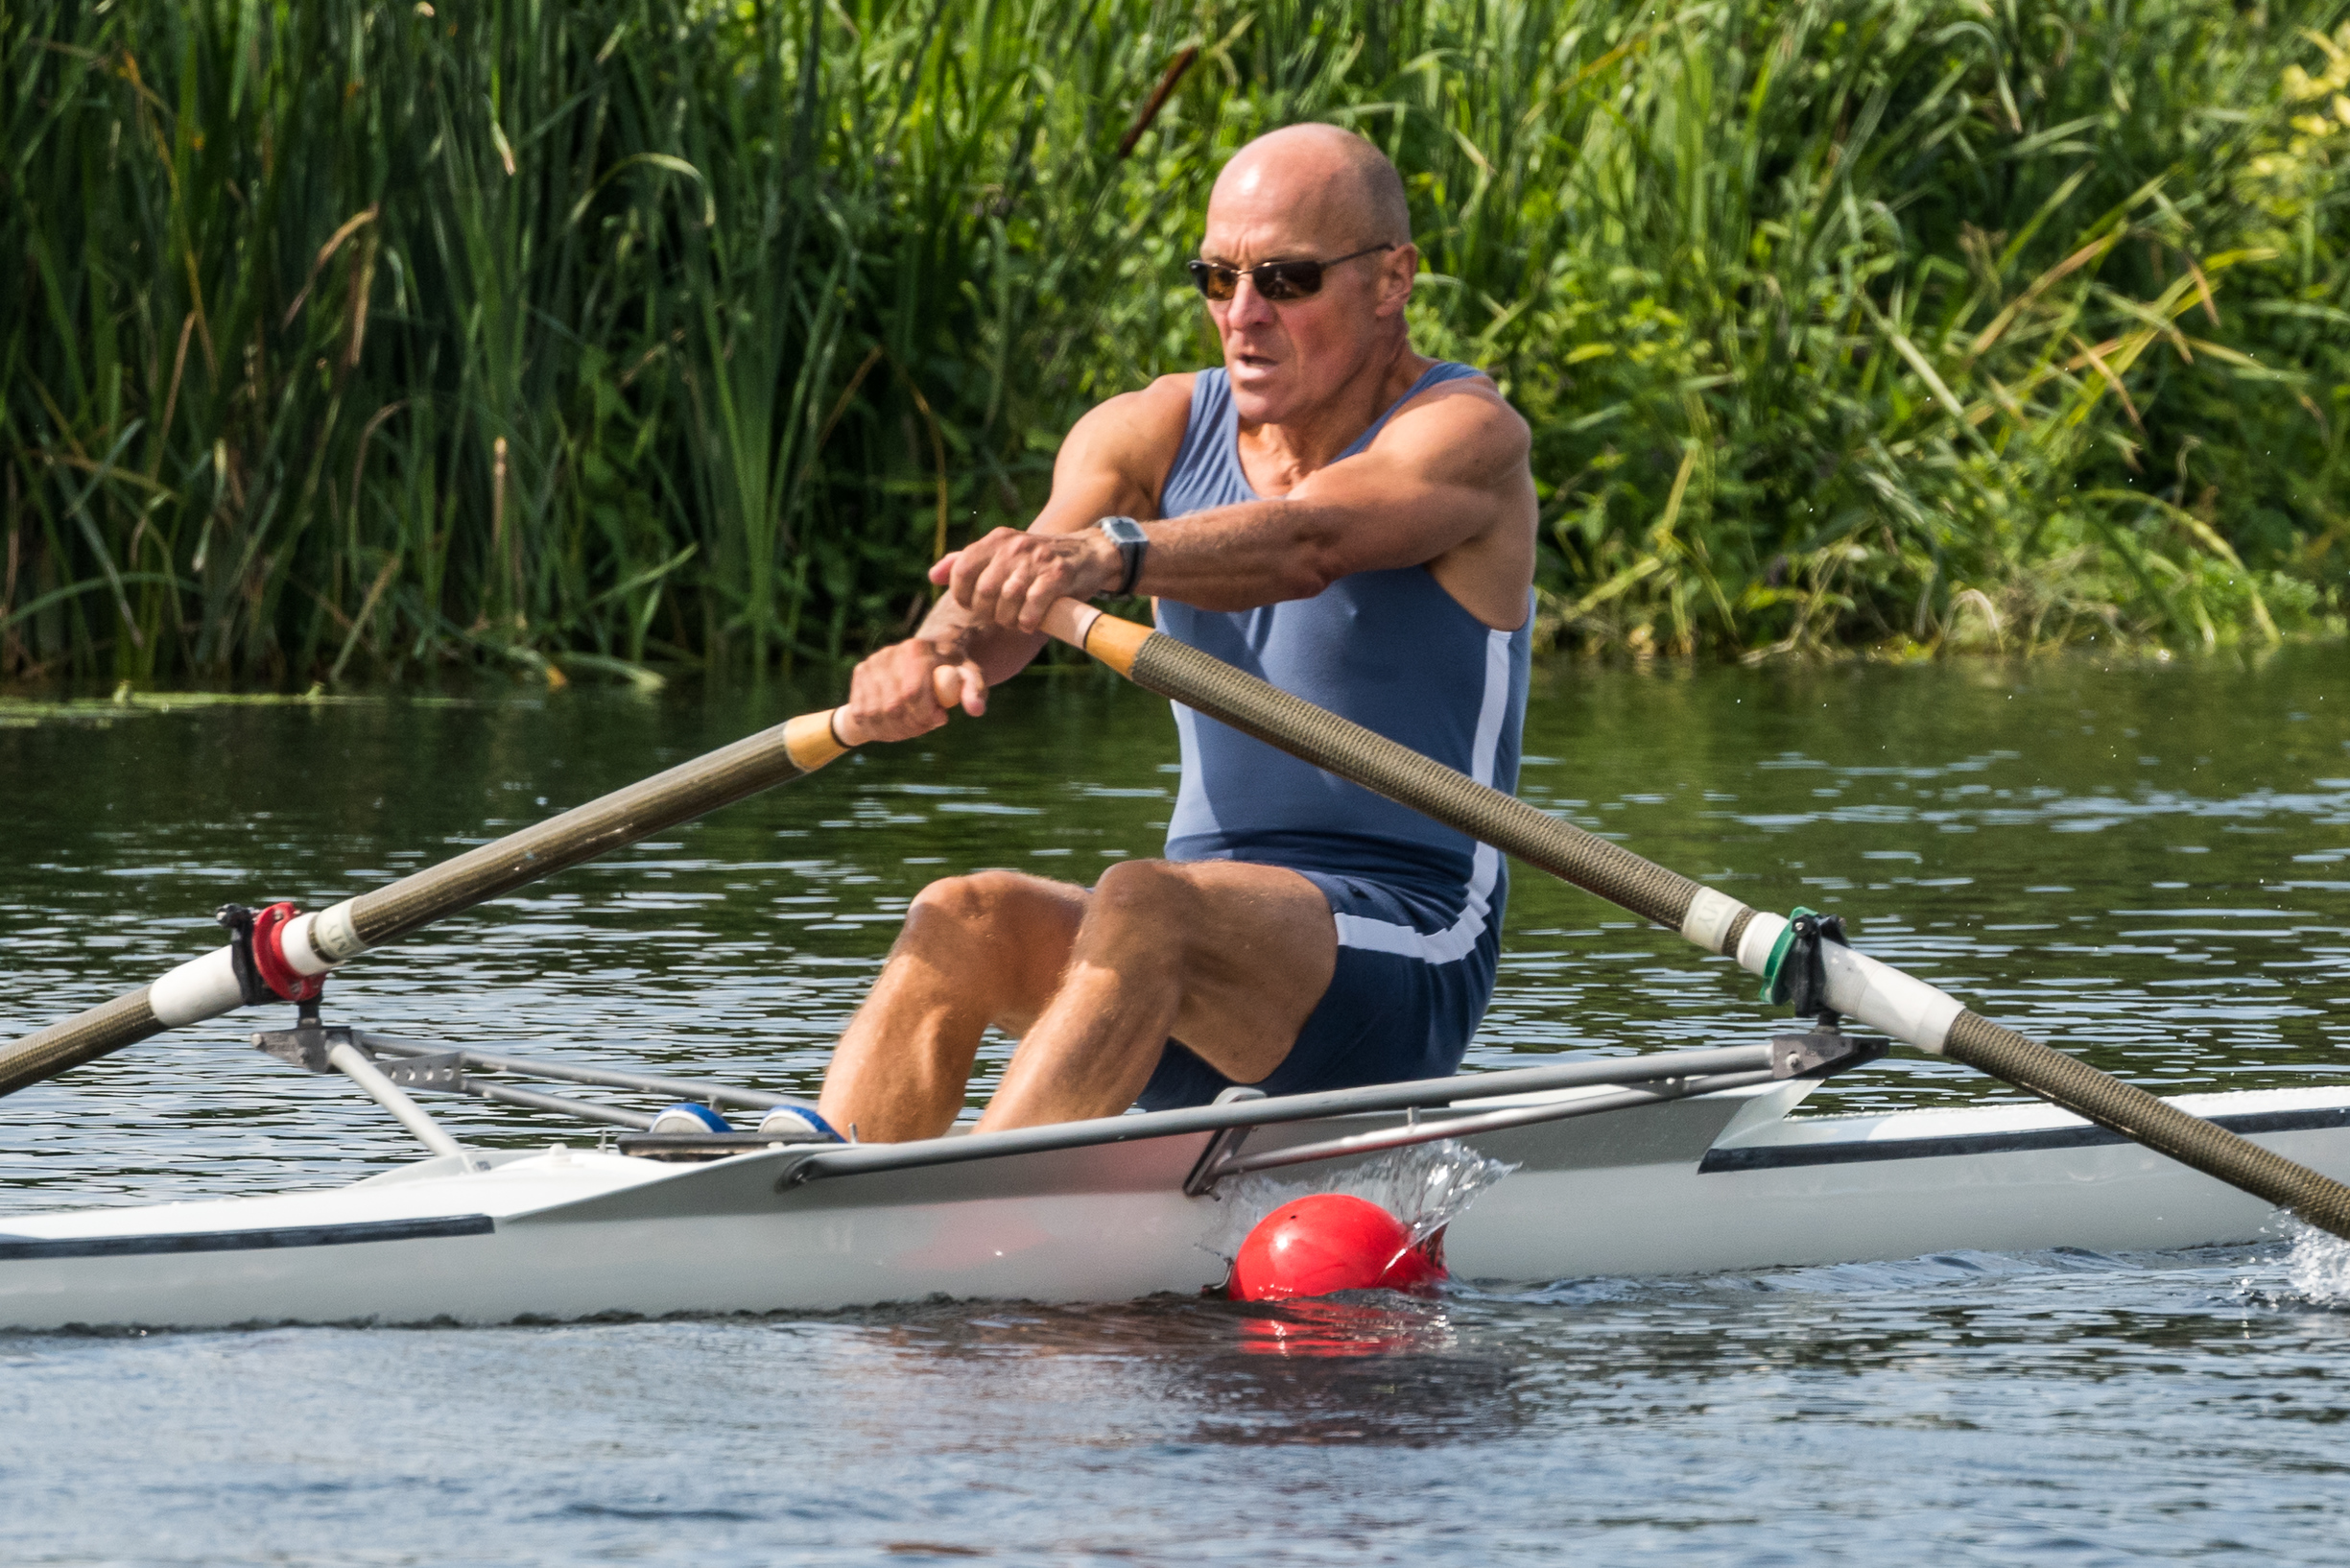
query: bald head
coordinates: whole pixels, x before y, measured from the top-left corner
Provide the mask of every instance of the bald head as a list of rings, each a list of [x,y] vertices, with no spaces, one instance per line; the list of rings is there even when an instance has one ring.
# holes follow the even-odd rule
[[[1209,199],[1209,220],[1213,226],[1219,205],[1268,205],[1287,208],[1328,244],[1349,249],[1381,245],[1404,246],[1411,242],[1409,211],[1403,183],[1394,166],[1380,150],[1363,136],[1336,126],[1316,123],[1292,126],[1261,135],[1235,154],[1220,174]]]
[[[1373,144],[1339,127],[1308,123],[1268,133],[1242,148],[1222,169],[1211,193],[1200,248],[1201,262],[1233,270],[1231,293],[1205,300],[1206,313],[1218,332],[1238,416],[1247,424],[1281,423],[1341,408],[1358,414],[1348,399],[1392,400],[1421,368],[1409,352],[1408,308],[1418,265],[1401,178]],[[1256,273],[1271,263],[1311,261],[1319,280],[1300,293],[1285,280],[1270,290]],[[1387,389],[1390,369],[1404,380]]]

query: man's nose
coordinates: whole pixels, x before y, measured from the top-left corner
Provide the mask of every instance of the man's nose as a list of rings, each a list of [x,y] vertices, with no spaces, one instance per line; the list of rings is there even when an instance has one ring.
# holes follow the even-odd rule
[[[1248,326],[1269,324],[1278,318],[1272,303],[1259,291],[1251,274],[1243,273],[1236,281],[1235,293],[1227,310],[1227,322],[1232,325]]]

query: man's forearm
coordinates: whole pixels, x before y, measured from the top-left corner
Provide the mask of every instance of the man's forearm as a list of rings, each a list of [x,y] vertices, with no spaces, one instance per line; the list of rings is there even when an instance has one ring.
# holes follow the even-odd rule
[[[1144,593],[1212,610],[1240,610],[1283,601],[1311,597],[1355,567],[1342,560],[1339,546],[1340,509],[1308,501],[1274,500],[1223,507],[1147,526],[1151,541],[1139,586]]]
[[[925,617],[914,636],[950,654],[970,659],[979,666],[985,681],[991,687],[1012,677],[1032,662],[1046,639],[1041,634],[1029,634],[999,626],[976,627],[951,595],[942,595]]]

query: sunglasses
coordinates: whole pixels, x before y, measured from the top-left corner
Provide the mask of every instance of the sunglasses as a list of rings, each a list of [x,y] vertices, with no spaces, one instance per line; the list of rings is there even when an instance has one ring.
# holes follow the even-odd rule
[[[1325,261],[1306,259],[1266,262],[1247,269],[1196,259],[1186,262],[1187,270],[1202,296],[1210,301],[1227,302],[1235,297],[1240,277],[1247,276],[1262,298],[1275,302],[1311,297],[1321,290],[1325,270],[1347,261],[1398,248],[1390,243],[1371,247]]]

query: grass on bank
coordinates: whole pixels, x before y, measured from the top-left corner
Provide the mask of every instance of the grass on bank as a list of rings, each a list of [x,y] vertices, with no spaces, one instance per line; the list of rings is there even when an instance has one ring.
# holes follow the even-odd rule
[[[1654,8],[1611,1],[780,1],[750,8],[642,4],[32,4],[0,15],[0,240],[19,270],[0,297],[0,677],[332,678],[455,658],[596,674],[852,654],[918,616],[934,552],[1034,505],[1058,431],[1093,400],[1214,358],[1180,273],[1215,168],[1246,136],[1302,117],[1359,126],[1406,170],[1428,270],[1413,316],[1421,346],[1488,367],[1535,426],[1545,630],[1571,647],[1760,654],[1841,645],[2028,647],[2099,634],[2192,647],[2339,627],[2350,574],[2341,428],[2350,417],[2350,34],[2336,4],[2157,0],[2049,10],[1989,0],[1834,0]],[[1139,135],[1138,113],[1190,50],[1190,63]]]

